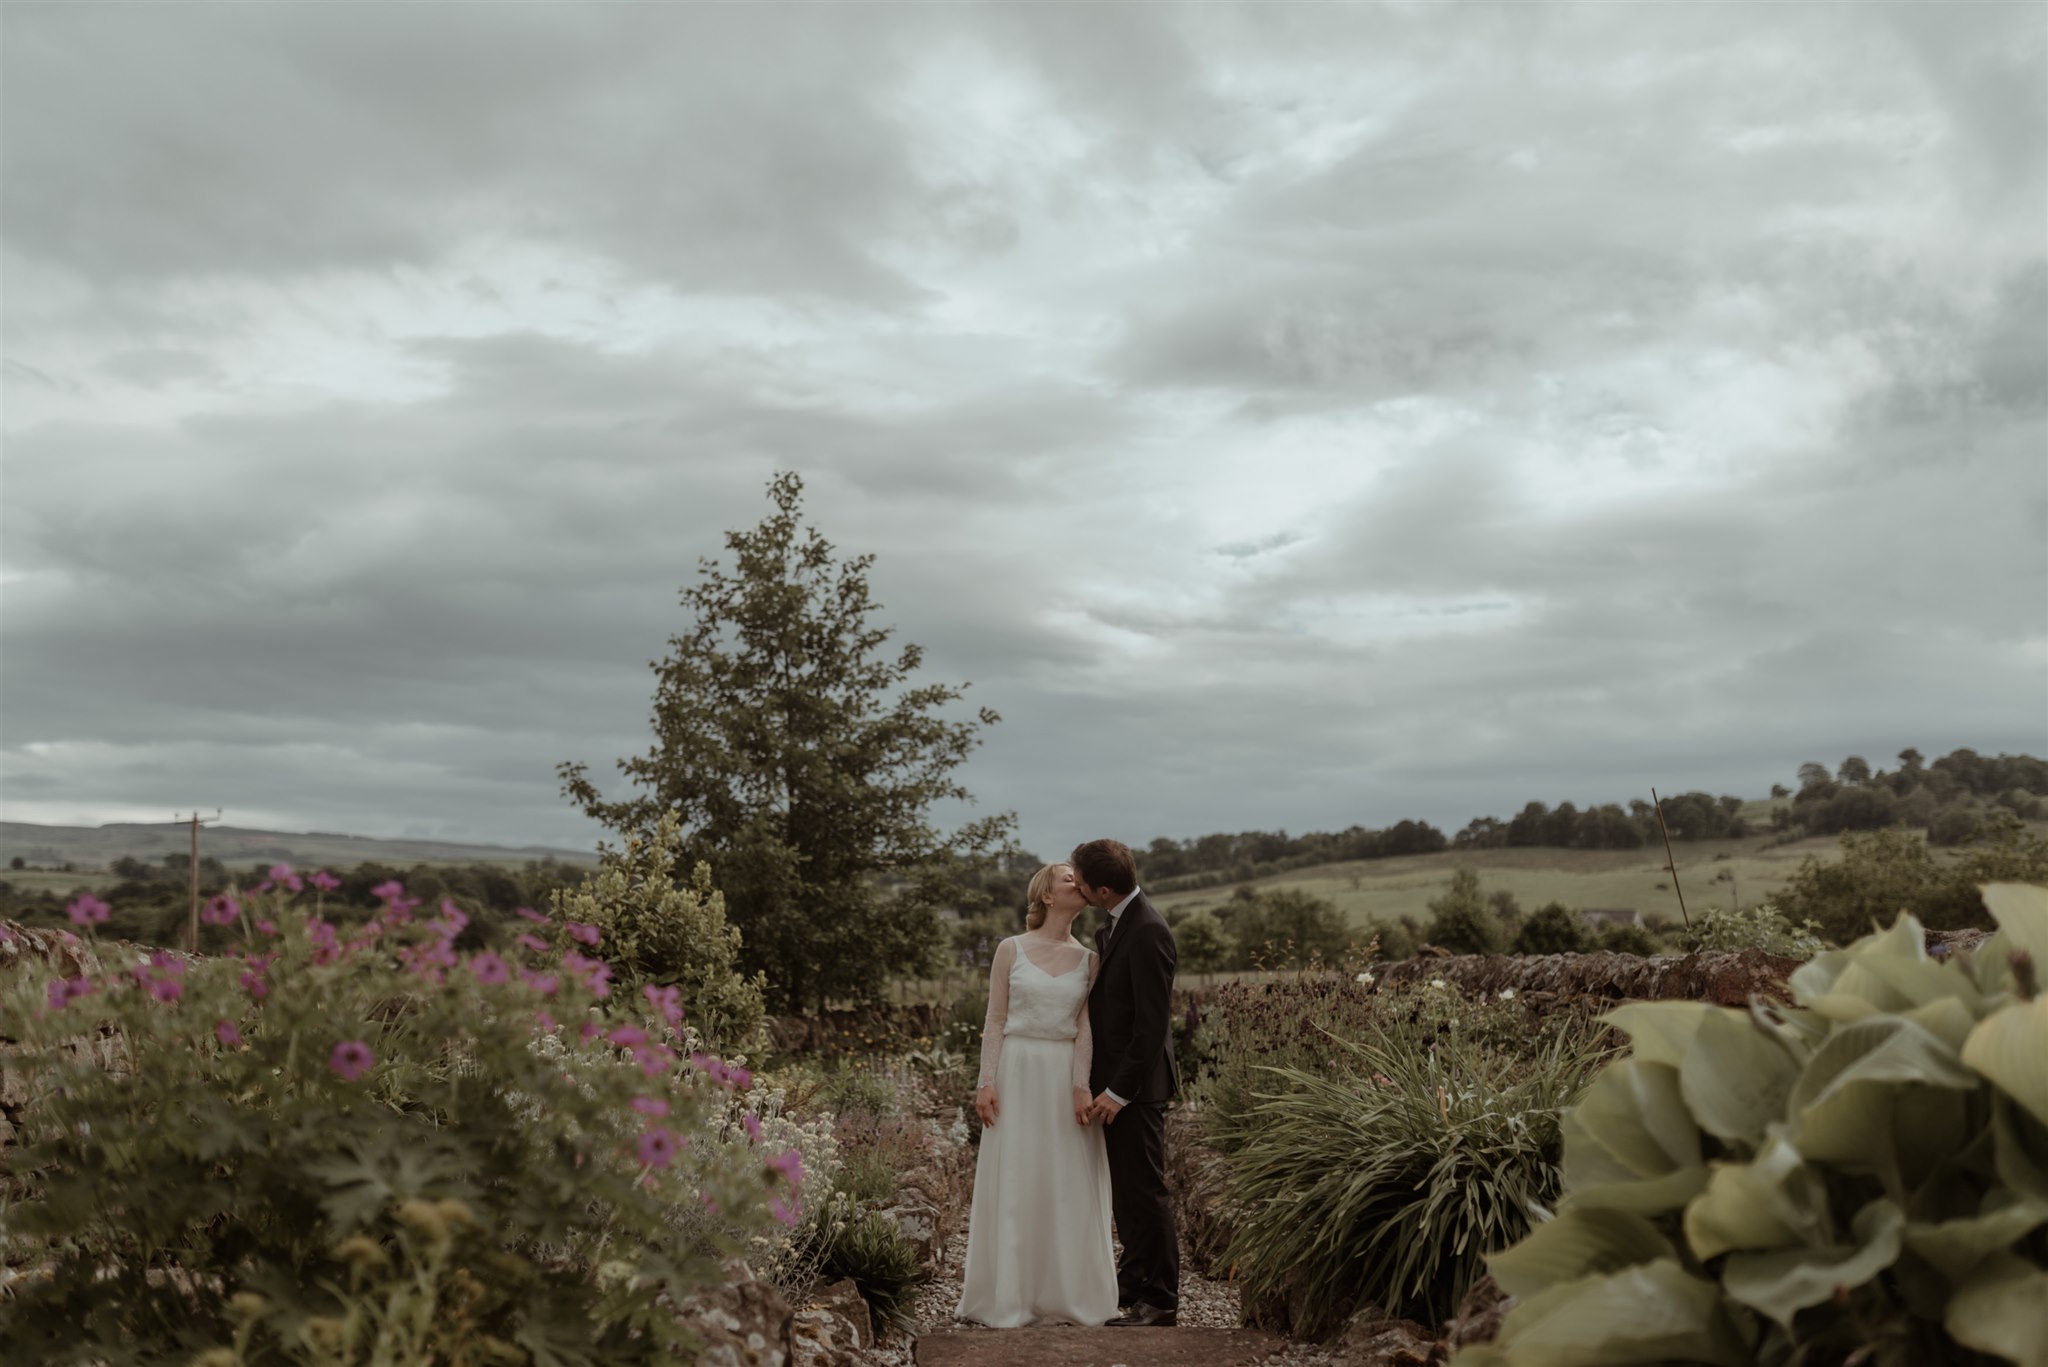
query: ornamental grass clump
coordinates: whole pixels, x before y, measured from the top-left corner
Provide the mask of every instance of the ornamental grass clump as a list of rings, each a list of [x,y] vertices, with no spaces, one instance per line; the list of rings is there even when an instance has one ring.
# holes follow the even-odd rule
[[[377,916],[345,932],[300,905],[306,894],[277,877],[271,890],[236,902],[232,953],[195,958],[96,945],[101,963],[129,965],[75,981],[18,981],[0,1002],[29,1093],[9,1175],[25,1194],[0,1213],[0,1255],[28,1270],[0,1305],[0,1343],[40,1364],[216,1361],[226,1363],[477,1362],[591,1364],[667,1362],[692,1350],[672,1303],[711,1280],[750,1234],[801,1219],[803,1161],[770,1130],[717,1142],[748,1075],[733,1060],[689,1053],[682,1000],[612,995],[600,937],[579,936],[575,954],[523,945],[509,955],[457,951],[466,918],[450,902],[429,914],[395,882],[382,886]],[[83,898],[74,919],[90,937],[98,909]]]
[[[1668,1362],[1893,1367],[1938,1363],[2048,1364],[2048,998],[2039,993],[2039,965],[2048,960],[2048,888],[1992,883],[1981,894],[2000,929],[1973,953],[1930,956],[1921,924],[1910,914],[1843,950],[1822,952],[1790,977],[1797,1006],[1730,1009],[1695,1003],[1630,1003],[1607,1017],[1634,1041],[1633,1055],[1606,1068],[1564,1122],[1564,1198],[1555,1216],[1487,1262],[1502,1287],[1517,1299],[1495,1343],[1461,1351],[1457,1367],[1539,1367]]]
[[[1481,1269],[1481,1255],[1518,1237],[1527,1227],[1531,1207],[1555,1198],[1560,1119],[1606,1055],[1595,1031],[1555,1030],[1530,1054],[1502,1050],[1447,1023],[1443,1032],[1421,1031],[1391,1012],[1368,1020],[1354,1039],[1336,1041],[1350,1064],[1337,1070],[1271,1067],[1245,1107],[1211,1130],[1228,1156],[1225,1198],[1235,1217],[1224,1259],[1234,1264],[1249,1298],[1283,1293],[1295,1308],[1292,1332],[1319,1339],[1339,1327],[1354,1308],[1371,1302],[1393,1315],[1434,1323],[1447,1317]]]

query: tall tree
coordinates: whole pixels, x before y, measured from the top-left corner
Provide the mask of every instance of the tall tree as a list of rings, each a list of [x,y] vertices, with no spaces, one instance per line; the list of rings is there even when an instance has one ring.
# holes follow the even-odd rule
[[[767,972],[769,1002],[780,1010],[821,1008],[830,1000],[876,1001],[891,974],[923,972],[934,965],[940,944],[935,910],[972,894],[957,887],[962,863],[1012,853],[1013,813],[977,819],[947,834],[934,823],[935,804],[973,800],[954,774],[999,714],[982,707],[970,721],[942,716],[968,685],[912,684],[923,654],[916,644],[885,654],[893,629],[875,625],[867,575],[872,555],[840,560],[816,527],[800,527],[801,478],[783,471],[768,484],[774,511],[752,530],[726,533],[731,569],[707,557],[681,599],[694,623],[654,665],[653,747],[617,767],[643,791],[629,798],[606,801],[578,762],[559,765],[564,794],[620,836],[649,836],[665,812],[677,815],[686,839],[680,866],[708,861],[742,939],[741,966]]]

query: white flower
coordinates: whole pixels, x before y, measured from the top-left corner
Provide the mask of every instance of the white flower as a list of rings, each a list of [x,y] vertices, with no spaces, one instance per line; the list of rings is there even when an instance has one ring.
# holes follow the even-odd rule
[[[1443,989],[1447,987],[1445,979],[1438,977],[1430,980],[1429,987],[1436,989]]]
[[[1516,993],[1512,987],[1501,989],[1498,995],[1500,1000],[1514,1000]]]
[[[1356,982],[1369,985],[1375,982],[1374,976],[1368,971],[1362,971],[1356,975]]]

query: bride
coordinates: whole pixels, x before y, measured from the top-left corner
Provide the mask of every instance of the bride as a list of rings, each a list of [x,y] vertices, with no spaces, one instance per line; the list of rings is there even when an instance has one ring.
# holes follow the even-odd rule
[[[1086,1121],[1092,1043],[1085,1008],[1098,956],[1071,936],[1071,925],[1086,904],[1070,865],[1042,867],[1028,886],[1026,933],[1003,940],[994,955],[975,1106],[983,1127],[972,1199],[963,1288],[955,1316],[1000,1329],[1056,1321],[1098,1327],[1117,1313],[1117,1287],[1111,1235],[1110,1176],[1103,1131]]]

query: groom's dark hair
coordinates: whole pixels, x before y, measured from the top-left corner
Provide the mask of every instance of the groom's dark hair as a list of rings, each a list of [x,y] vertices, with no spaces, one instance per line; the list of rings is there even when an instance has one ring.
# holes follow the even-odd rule
[[[1082,881],[1093,887],[1106,889],[1121,895],[1129,895],[1137,886],[1136,864],[1132,852],[1127,845],[1112,839],[1097,839],[1078,845],[1070,857],[1070,862]]]

